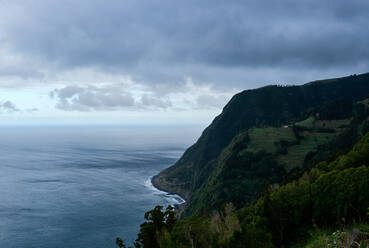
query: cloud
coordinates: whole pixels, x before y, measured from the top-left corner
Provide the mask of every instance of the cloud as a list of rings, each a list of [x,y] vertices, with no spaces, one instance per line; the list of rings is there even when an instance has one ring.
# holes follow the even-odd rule
[[[122,88],[116,87],[115,86],[97,87],[89,85],[90,86],[67,86],[61,89],[56,89],[49,93],[52,98],[57,98],[58,102],[56,106],[59,109],[69,111],[80,111],[103,110],[113,110],[131,107],[135,105],[135,101],[131,94],[127,92]]]
[[[231,86],[244,88],[272,82],[264,82],[277,75],[279,80],[290,80],[340,75],[357,73],[368,68],[369,62],[369,48],[367,44],[369,33],[367,26],[369,19],[369,2],[358,0],[331,0],[323,1],[307,0],[299,3],[293,0],[273,1],[248,0],[242,1],[203,0],[173,1],[169,0],[155,1],[85,0],[76,1],[38,0],[32,1],[0,1],[0,53],[7,56],[0,56],[0,74],[13,77],[36,78],[41,83],[47,77],[82,68],[95,68],[111,75],[130,75],[137,80],[153,86],[165,83],[178,86],[183,77],[190,76],[199,81],[214,83],[218,87]],[[29,81],[22,79],[25,85]],[[175,86],[167,89],[176,90]]]
[[[37,108],[29,108],[25,110],[27,113],[33,113],[39,111],[39,109]]]
[[[223,107],[225,102],[228,100],[228,96],[222,94],[217,96],[209,95],[200,95],[196,100],[199,108],[221,108]]]
[[[9,114],[18,112],[19,113],[34,113],[38,111],[39,111],[39,109],[34,107],[30,108],[23,109],[16,107],[18,106],[11,101],[7,100],[5,101],[0,101],[0,113],[3,114]]]
[[[176,90],[165,90],[165,85],[158,85],[154,89],[148,85],[131,81],[124,83],[112,83],[101,86],[89,85],[78,85],[66,86],[52,90],[49,94],[50,98],[56,100],[56,108],[66,111],[103,111],[140,110],[177,110],[200,109],[218,108],[224,105],[230,98],[234,94],[234,90],[227,94],[218,90],[211,85],[195,84],[191,78],[187,78]]]
[[[144,106],[152,106],[158,108],[163,108],[163,109],[167,108],[172,107],[172,102],[168,99],[162,99],[154,95],[153,95],[146,94],[141,97],[141,101]]]
[[[21,111],[16,107],[16,105],[10,101],[3,101],[5,102],[0,102],[0,113],[12,113]]]

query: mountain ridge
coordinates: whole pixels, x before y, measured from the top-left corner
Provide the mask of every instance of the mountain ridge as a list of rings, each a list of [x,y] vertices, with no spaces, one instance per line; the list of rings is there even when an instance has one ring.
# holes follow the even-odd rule
[[[191,205],[192,199],[197,190],[205,187],[213,173],[219,165],[218,160],[222,152],[236,136],[243,132],[250,130],[250,128],[273,127],[280,127],[284,125],[291,125],[299,121],[303,120],[307,112],[327,102],[339,99],[345,99],[353,102],[361,100],[368,96],[369,92],[369,73],[358,75],[352,75],[347,77],[315,81],[299,86],[284,86],[272,85],[266,86],[256,89],[243,91],[235,95],[224,108],[221,114],[215,118],[212,122],[204,131],[196,143],[190,147],[174,165],[154,176],[152,182],[154,186],[162,190],[179,195],[187,200],[187,204]],[[192,211],[198,210],[199,206]]]

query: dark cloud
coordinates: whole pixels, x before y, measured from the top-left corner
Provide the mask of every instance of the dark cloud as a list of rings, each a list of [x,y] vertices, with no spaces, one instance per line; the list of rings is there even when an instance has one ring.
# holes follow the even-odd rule
[[[0,113],[10,113],[17,112],[21,111],[16,107],[16,105],[10,101],[6,101],[4,102],[0,102]]]
[[[92,67],[113,73],[127,73],[145,82],[178,82],[185,76],[191,76],[197,79],[225,84],[239,83],[246,79],[257,80],[266,80],[265,71],[273,70],[279,79],[303,78],[302,72],[313,72],[317,75],[356,73],[369,65],[369,47],[367,43],[369,39],[369,2],[360,0],[330,0],[324,1],[308,0],[304,1],[288,0],[265,1],[255,0],[240,1],[208,0],[198,1],[194,0],[182,1],[163,0],[159,1],[146,0],[138,1],[111,0],[107,1],[87,0],[73,1],[41,0],[25,1],[2,1],[0,26],[3,31],[2,42],[15,53],[30,57],[49,66],[48,70],[69,70],[80,67]],[[114,100],[111,104],[117,104]]]

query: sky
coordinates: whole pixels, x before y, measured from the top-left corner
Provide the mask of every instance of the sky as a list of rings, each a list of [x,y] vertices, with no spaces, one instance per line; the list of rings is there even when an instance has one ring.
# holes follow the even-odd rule
[[[101,124],[136,125],[207,125],[220,112],[231,96],[240,91],[269,84],[301,84],[314,80],[369,72],[369,1],[363,0],[314,0],[188,0],[184,1],[162,0],[0,0],[0,125],[97,125]]]

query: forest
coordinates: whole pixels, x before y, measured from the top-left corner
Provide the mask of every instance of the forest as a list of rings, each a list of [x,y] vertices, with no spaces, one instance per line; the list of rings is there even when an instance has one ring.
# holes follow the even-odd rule
[[[188,201],[176,210],[170,206],[165,209],[160,205],[147,212],[134,246],[138,248],[196,247],[200,248],[279,247],[368,247],[369,235],[369,73],[336,79],[317,81],[300,86],[268,86],[253,90],[244,91],[234,96],[221,113],[203,133],[195,145],[189,148],[175,164],[154,177],[153,184],[158,188],[181,195]],[[116,244],[121,247],[127,247],[119,237]]]
[[[367,247],[369,243],[369,144],[369,132],[359,140],[348,153],[339,156],[331,162],[323,161],[306,170],[299,178],[274,189],[270,184],[261,197],[248,205],[236,210],[232,203],[224,204],[219,211],[207,212],[204,207],[200,213],[187,218],[177,219],[174,209],[170,206],[164,210],[162,206],[158,206],[145,214],[146,221],[141,225],[135,247],[171,248],[178,247],[225,247],[327,247],[335,242],[341,244],[333,247]],[[347,242],[352,242],[351,246],[347,246]],[[123,241],[120,247],[125,247]]]

